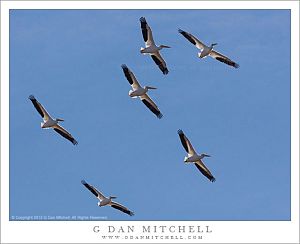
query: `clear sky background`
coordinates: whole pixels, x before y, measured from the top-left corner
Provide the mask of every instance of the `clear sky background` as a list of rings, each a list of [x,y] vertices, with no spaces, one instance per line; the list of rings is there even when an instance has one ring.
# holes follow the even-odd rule
[[[290,220],[290,12],[286,10],[90,10],[15,10],[10,12],[10,216],[70,216],[101,216],[111,220]],[[150,57],[139,54],[140,47],[144,46],[139,20],[140,16],[145,16],[152,29],[156,44],[164,44],[172,47],[161,52],[170,71],[165,77]],[[121,69],[121,64],[126,64],[134,73],[142,85],[158,87],[149,93],[160,109],[164,116],[160,121],[137,99],[131,99],[128,95],[130,86]],[[207,44],[218,43],[215,49],[240,64],[240,69],[235,69],[211,58],[200,60],[197,56],[198,50],[178,32],[178,27],[191,33]],[[183,159],[186,154],[177,134],[177,129],[182,129],[198,153],[205,152],[213,157],[203,160],[215,177],[217,182],[212,183],[200,173],[194,165],[184,164]],[[65,119],[61,124],[76,138],[79,143],[76,147],[52,130],[40,129],[41,118],[28,98],[32,93],[52,116]],[[108,207],[99,208],[95,197],[80,183],[82,178],[107,195],[117,195],[116,200],[136,213],[132,218],[115,209]]]

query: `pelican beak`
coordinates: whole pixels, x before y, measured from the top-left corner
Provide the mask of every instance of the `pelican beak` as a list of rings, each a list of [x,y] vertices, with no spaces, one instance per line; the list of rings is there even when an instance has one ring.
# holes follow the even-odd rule
[[[112,199],[116,199],[118,197],[114,196],[109,197]]]
[[[164,48],[172,48],[170,46],[162,45],[160,45]]]
[[[205,157],[212,157],[210,155],[204,154]]]
[[[217,43],[213,43],[212,46],[218,45],[217,44]]]
[[[147,86],[148,89],[158,89],[155,87],[151,87]]]
[[[57,118],[56,121],[64,121],[64,119]]]

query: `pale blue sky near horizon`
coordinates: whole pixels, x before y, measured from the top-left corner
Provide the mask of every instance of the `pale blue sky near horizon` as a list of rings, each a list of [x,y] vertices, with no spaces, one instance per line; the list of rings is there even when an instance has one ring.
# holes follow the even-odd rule
[[[95,216],[104,217],[108,220],[291,220],[291,211],[290,103],[290,10],[10,10],[10,216]],[[164,116],[160,121],[137,99],[131,99],[127,94],[131,88],[121,69],[121,64],[126,64],[134,73],[141,84],[159,88],[149,92]],[[169,74],[163,75],[151,58],[140,54],[140,47],[144,46],[139,19],[143,15],[152,29],[156,44],[166,44],[172,48],[160,51],[167,63]],[[184,164],[183,159],[186,154],[177,134],[177,129],[182,129],[197,151],[207,153],[213,156],[203,160],[217,180],[212,184],[193,165]],[[211,58],[200,60],[197,56],[198,50],[178,32],[178,27],[191,33],[207,44],[218,43],[215,49],[240,64],[240,69],[235,69]],[[53,117],[66,119],[61,123],[75,138],[79,144],[75,146],[52,130],[40,129],[41,118],[28,98],[32,93]],[[79,182],[84,179],[105,194],[117,196],[117,201],[136,213],[133,218],[111,207],[99,208],[95,197]]]

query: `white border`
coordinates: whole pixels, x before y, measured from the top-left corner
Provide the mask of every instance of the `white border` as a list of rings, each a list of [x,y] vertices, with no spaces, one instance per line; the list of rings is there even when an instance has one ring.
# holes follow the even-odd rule
[[[1,1],[1,8],[1,135],[1,242],[6,243],[96,243],[102,242],[119,243],[152,243],[156,242],[163,243],[249,243],[299,243],[299,1],[279,1],[275,2],[265,1],[249,1],[245,2],[231,1],[215,1],[211,2],[205,1],[177,1],[173,2],[167,1],[131,1],[106,2],[86,1],[82,2],[60,1],[51,2],[23,1]],[[83,221],[69,222],[59,221],[32,222],[26,221],[8,221],[9,215],[9,135],[9,19],[9,9],[291,9],[291,45],[292,49],[291,86],[291,163],[291,174],[292,194],[291,201],[292,221],[166,221]],[[143,225],[150,226],[187,226],[193,225],[208,226],[213,233],[203,233],[203,240],[157,239],[143,240],[125,239],[110,241],[104,240],[100,237],[106,234],[108,225],[113,225],[117,230],[119,226],[135,225],[136,233],[127,235],[140,235],[139,231]],[[181,233],[177,232],[171,234],[177,236],[195,235],[192,233]],[[100,234],[93,232],[93,226],[99,226],[101,230]],[[153,236],[161,236],[170,235],[169,233],[152,233]]]

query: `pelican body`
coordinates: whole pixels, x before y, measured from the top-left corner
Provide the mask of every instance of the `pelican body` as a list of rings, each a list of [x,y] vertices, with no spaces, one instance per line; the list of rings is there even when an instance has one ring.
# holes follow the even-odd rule
[[[201,58],[205,58],[212,53],[213,47],[213,46],[217,45],[217,43],[213,43],[213,45],[212,43],[210,47],[209,45],[209,47],[205,45],[204,44],[203,49],[202,51],[198,53],[198,57]]]
[[[100,207],[105,206],[107,205],[119,210],[131,216],[135,215],[133,214],[135,213],[131,211],[124,206],[116,202],[115,202],[111,200],[116,198],[115,196],[111,196],[107,197],[105,196],[98,190],[93,186],[89,184],[84,180],[82,180],[81,183],[100,201],[96,204]]]
[[[112,203],[112,199],[117,198],[115,197],[109,196],[111,197],[106,198],[108,197],[105,197],[97,203],[99,207],[106,206],[107,205],[111,205]]]
[[[184,148],[188,154],[188,156],[185,156],[184,161],[186,163],[194,163],[198,170],[206,177],[212,182],[216,181],[215,180],[214,176],[212,174],[209,170],[204,164],[202,160],[205,157],[210,157],[210,155],[204,153],[198,154],[197,153],[194,149],[188,138],[185,136],[182,130],[178,130],[178,134],[180,138],[182,144]]]
[[[65,121],[62,119],[57,119],[59,118],[55,119],[55,120],[50,117],[49,116],[48,120],[44,120],[44,122],[41,122],[41,128],[46,129],[52,128],[53,127],[57,125],[58,125],[59,120],[60,121]]]
[[[163,45],[157,46],[154,44],[150,45],[152,46],[147,46],[146,44],[146,48],[141,47],[140,52],[143,54],[154,54],[164,48],[170,48],[169,46]]]
[[[193,163],[201,160],[205,157],[210,157],[210,155],[204,154],[203,153],[199,155],[196,153],[196,154],[189,156],[190,157],[185,156],[184,161],[186,163],[193,162]]]
[[[139,97],[145,95],[148,91],[150,89],[157,89],[154,87],[145,86],[143,87],[139,87],[135,90],[130,90],[129,92],[129,96],[134,98]]]

